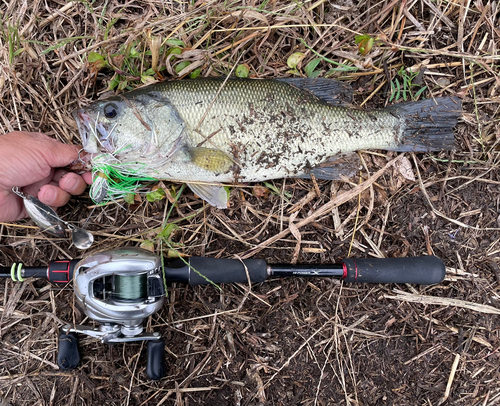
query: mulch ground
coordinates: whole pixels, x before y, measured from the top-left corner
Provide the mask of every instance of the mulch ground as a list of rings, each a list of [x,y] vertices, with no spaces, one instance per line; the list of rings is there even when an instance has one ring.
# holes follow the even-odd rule
[[[435,254],[447,264],[445,282],[432,286],[390,285],[350,285],[327,279],[286,279],[251,285],[198,286],[171,285],[163,310],[146,320],[147,331],[160,331],[166,341],[167,376],[159,382],[150,382],[145,375],[146,352],[143,343],[108,346],[88,337],[80,339],[81,367],[69,372],[57,368],[58,329],[66,323],[90,323],[75,305],[71,285],[63,288],[37,280],[21,284],[6,280],[0,283],[0,405],[331,405],[491,405],[500,404],[500,55],[499,2],[454,0],[355,1],[194,1],[184,2],[100,0],[92,1],[7,1],[0,3],[0,121],[3,133],[16,130],[41,131],[66,143],[80,143],[71,111],[102,96],[156,80],[227,75],[236,64],[255,78],[319,75],[349,82],[355,91],[354,104],[370,110],[417,97],[457,96],[463,101],[463,114],[456,128],[456,151],[427,154],[402,154],[397,165],[385,166],[397,153],[382,151],[362,151],[363,172],[343,181],[289,179],[232,188],[230,209],[212,209],[185,188],[167,221],[178,225],[163,243],[183,254],[227,258],[260,257],[271,263],[332,263],[350,257],[399,257]],[[160,248],[159,232],[171,205],[167,199],[149,203],[142,195],[132,204],[112,204],[94,209],[87,193],[57,212],[67,220],[81,226],[92,212],[87,228],[93,232],[97,242],[85,254],[127,245]],[[58,258],[77,258],[83,254],[67,241],[46,236],[28,219],[15,223],[0,223],[0,264],[41,265]],[[165,182],[159,185],[175,195],[181,185]],[[294,65],[289,57],[299,51],[300,63]],[[361,194],[352,191],[363,184]]]

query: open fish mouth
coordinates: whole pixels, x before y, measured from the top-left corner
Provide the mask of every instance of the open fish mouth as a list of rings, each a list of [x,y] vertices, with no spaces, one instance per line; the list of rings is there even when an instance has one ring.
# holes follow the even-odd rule
[[[85,110],[81,109],[73,111],[73,116],[77,124],[83,148],[88,153],[114,153],[113,136],[112,138],[114,127],[108,132],[102,122],[99,122],[98,117],[95,119],[88,113]]]

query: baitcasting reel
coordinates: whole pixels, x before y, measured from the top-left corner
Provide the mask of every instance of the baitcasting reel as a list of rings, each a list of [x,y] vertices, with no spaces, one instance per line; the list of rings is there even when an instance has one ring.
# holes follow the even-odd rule
[[[99,339],[104,343],[114,343],[147,340],[159,340],[159,334],[143,333],[143,320],[160,309],[163,305],[165,290],[161,276],[161,262],[159,257],[146,251],[127,249],[104,252],[87,258],[79,262],[74,272],[74,289],[77,302],[89,318],[101,323],[100,328],[92,328],[88,326],[66,326],[62,329],[67,333],[72,332],[85,334]]]
[[[100,323],[99,327],[95,328],[85,325],[65,325],[60,336],[58,363],[64,369],[76,368],[79,362],[76,344],[76,336],[72,333],[83,334],[96,338],[107,344],[138,341],[148,341],[148,359],[147,374],[152,379],[160,379],[164,373],[164,342],[158,332],[149,333],[143,332],[143,320],[156,312],[162,307],[165,295],[160,257],[148,251],[128,248],[99,253],[82,260],[76,266],[73,273],[74,287],[77,306],[91,319]]]
[[[58,366],[66,370],[76,368],[80,361],[77,340],[77,334],[88,335],[109,344],[147,340],[147,362],[146,373],[151,380],[161,379],[166,373],[165,344],[159,333],[147,333],[143,331],[143,320],[162,308],[166,291],[164,281],[185,283],[190,285],[232,283],[262,282],[269,278],[296,277],[327,277],[339,279],[352,283],[396,283],[433,284],[441,282],[445,275],[445,266],[441,260],[433,256],[406,258],[387,258],[345,259],[339,264],[311,265],[268,265],[264,260],[256,259],[239,260],[196,257],[165,260],[163,270],[161,258],[152,252],[137,248],[127,247],[94,254],[82,260],[63,260],[53,261],[46,267],[25,267],[21,264],[15,264],[10,267],[0,267],[0,278],[8,278],[21,282],[30,277],[45,278],[52,282],[63,284],[73,281],[77,305],[91,319],[101,323],[97,328],[85,325],[65,325],[59,338]]]

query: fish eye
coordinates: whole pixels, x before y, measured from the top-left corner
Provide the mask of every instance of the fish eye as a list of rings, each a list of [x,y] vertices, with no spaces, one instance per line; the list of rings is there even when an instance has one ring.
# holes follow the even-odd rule
[[[109,103],[104,106],[104,113],[105,117],[110,118],[115,118],[118,114],[118,109],[116,105],[112,103]]]

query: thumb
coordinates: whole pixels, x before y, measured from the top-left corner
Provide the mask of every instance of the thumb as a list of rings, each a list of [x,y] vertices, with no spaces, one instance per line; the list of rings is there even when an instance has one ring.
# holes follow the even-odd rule
[[[78,152],[81,148],[75,145],[64,144],[58,141],[51,139],[41,139],[40,151],[48,165],[53,168],[62,167],[66,166],[78,158]]]

